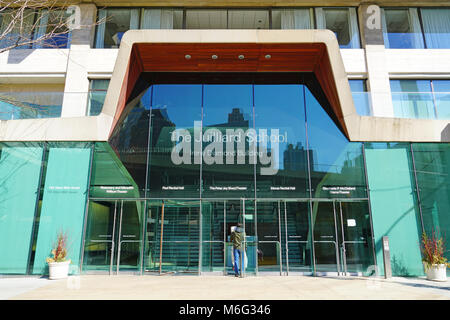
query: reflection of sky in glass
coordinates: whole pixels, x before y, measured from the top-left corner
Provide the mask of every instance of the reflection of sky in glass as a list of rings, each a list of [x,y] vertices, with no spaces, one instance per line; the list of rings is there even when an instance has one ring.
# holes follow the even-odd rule
[[[208,126],[216,124],[222,124],[228,122],[228,114],[232,112],[232,109],[237,108],[244,114],[244,119],[249,121],[250,128],[253,125],[251,120],[253,111],[252,85],[204,85],[204,126]]]
[[[287,135],[287,141],[280,141],[279,146],[279,155],[280,169],[284,169],[284,153],[288,148],[291,143],[294,149],[297,145],[301,150],[301,146],[306,149],[306,142],[305,135],[303,87],[302,85],[255,85],[255,120],[256,130],[263,129],[268,129],[267,135],[270,135],[269,129],[278,129],[280,135]]]
[[[360,156],[360,144],[356,142],[357,147],[352,152],[352,147],[347,139],[330,118],[322,107],[313,96],[309,90],[307,90],[306,99],[309,148],[314,151],[314,171],[328,171],[340,173],[345,160],[353,161],[356,156]]]
[[[356,143],[354,148],[306,87],[306,99],[303,96],[303,85],[254,85],[254,89],[251,85],[204,85],[203,92],[204,127],[215,125],[226,124],[230,113],[237,107],[244,116],[244,120],[248,120],[249,127],[253,128],[253,103],[255,116],[255,128],[258,134],[260,129],[266,129],[269,136],[272,129],[278,129],[280,135],[287,135],[287,141],[279,141],[279,159],[280,169],[284,169],[284,152],[290,148],[306,149],[305,118],[304,101],[306,100],[309,143],[309,147],[312,151],[313,171],[330,172],[340,173],[346,161],[354,162],[356,157],[360,157],[360,145]],[[176,127],[193,128],[195,121],[201,121],[202,93],[202,85],[153,85],[153,109],[162,109],[167,112],[168,118]],[[150,89],[141,100],[149,101]]]
[[[201,121],[201,109],[202,89],[202,85],[174,85],[154,85],[153,94],[153,99],[152,104],[154,109],[167,109],[168,118],[179,127],[192,128],[194,124],[194,121]]]

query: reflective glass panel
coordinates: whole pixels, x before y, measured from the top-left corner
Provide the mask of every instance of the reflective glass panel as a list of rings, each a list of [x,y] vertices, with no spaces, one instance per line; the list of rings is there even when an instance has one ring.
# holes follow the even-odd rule
[[[257,143],[254,148],[257,152],[256,164],[256,174],[257,198],[275,198],[292,197],[301,198],[309,196],[308,187],[308,169],[305,130],[304,87],[300,85],[255,85],[255,129]],[[275,111],[277,116],[273,116]]]
[[[151,97],[150,90],[144,90],[135,97],[131,98],[131,100],[125,107],[121,116],[121,120],[114,130],[109,141],[111,147],[120,160],[126,170],[124,174],[132,179],[130,182],[133,186],[135,190],[139,190],[139,193],[135,193],[136,196],[145,195],[146,170],[149,130],[149,117],[150,101]]]
[[[252,151],[250,142],[252,138],[253,118],[253,85],[204,85],[203,115],[202,168],[203,197],[228,198],[254,197],[254,162],[248,153]]]
[[[364,198],[367,196],[365,183],[364,166],[362,151],[362,144],[355,142],[349,142],[324,109],[317,101],[308,89],[306,92],[306,106],[308,133],[310,164],[312,195],[313,198]]]
[[[192,198],[200,198],[200,189],[201,145],[201,127],[202,85],[168,85],[162,84],[153,86],[150,131],[148,170],[148,182],[149,196],[153,198],[158,197],[181,198],[185,197]]]

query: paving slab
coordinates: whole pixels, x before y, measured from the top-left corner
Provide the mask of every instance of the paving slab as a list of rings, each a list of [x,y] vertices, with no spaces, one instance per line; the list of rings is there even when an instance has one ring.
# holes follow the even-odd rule
[[[13,297],[36,289],[45,286],[49,286],[49,280],[44,278],[26,277],[0,277],[0,300],[4,300],[9,299]]]
[[[3,297],[8,299],[31,300],[63,299],[76,300],[112,300],[116,299],[151,300],[267,300],[396,300],[450,300],[450,282],[434,282],[423,279],[393,278],[387,280],[379,278],[340,277],[268,276],[239,278],[224,276],[181,276],[167,275],[163,276],[101,275],[70,276],[62,280],[30,280],[29,284],[20,281],[16,282],[0,279],[0,290],[10,288],[10,292]]]

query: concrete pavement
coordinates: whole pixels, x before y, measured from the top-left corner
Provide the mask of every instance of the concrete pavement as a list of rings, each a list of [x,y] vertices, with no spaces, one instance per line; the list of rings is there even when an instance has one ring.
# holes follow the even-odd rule
[[[0,299],[38,300],[57,299],[65,299],[76,300],[80,299],[97,300],[129,299],[164,300],[223,300],[256,299],[267,300],[271,299],[276,300],[364,300],[368,299],[393,300],[400,299],[405,300],[420,300],[439,299],[450,300],[450,282],[434,282],[416,278],[392,278],[388,280],[377,278],[362,278],[352,277],[342,278],[295,276],[284,277],[276,276],[266,276],[239,278],[220,276],[188,276],[184,275],[144,276],[121,275],[117,276],[99,275],[85,275],[81,276],[73,276],[63,280],[55,280],[28,278],[14,279],[0,278]]]

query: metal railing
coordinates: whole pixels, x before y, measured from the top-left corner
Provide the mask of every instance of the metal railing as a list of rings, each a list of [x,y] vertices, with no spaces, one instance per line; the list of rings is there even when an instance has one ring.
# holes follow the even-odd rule
[[[61,117],[63,106],[66,108],[85,108],[85,116],[94,116],[100,114],[106,95],[106,91],[74,92],[50,91],[30,92],[32,91],[23,91],[19,92],[0,92],[0,120],[13,120],[28,119],[51,118],[56,118]]]

